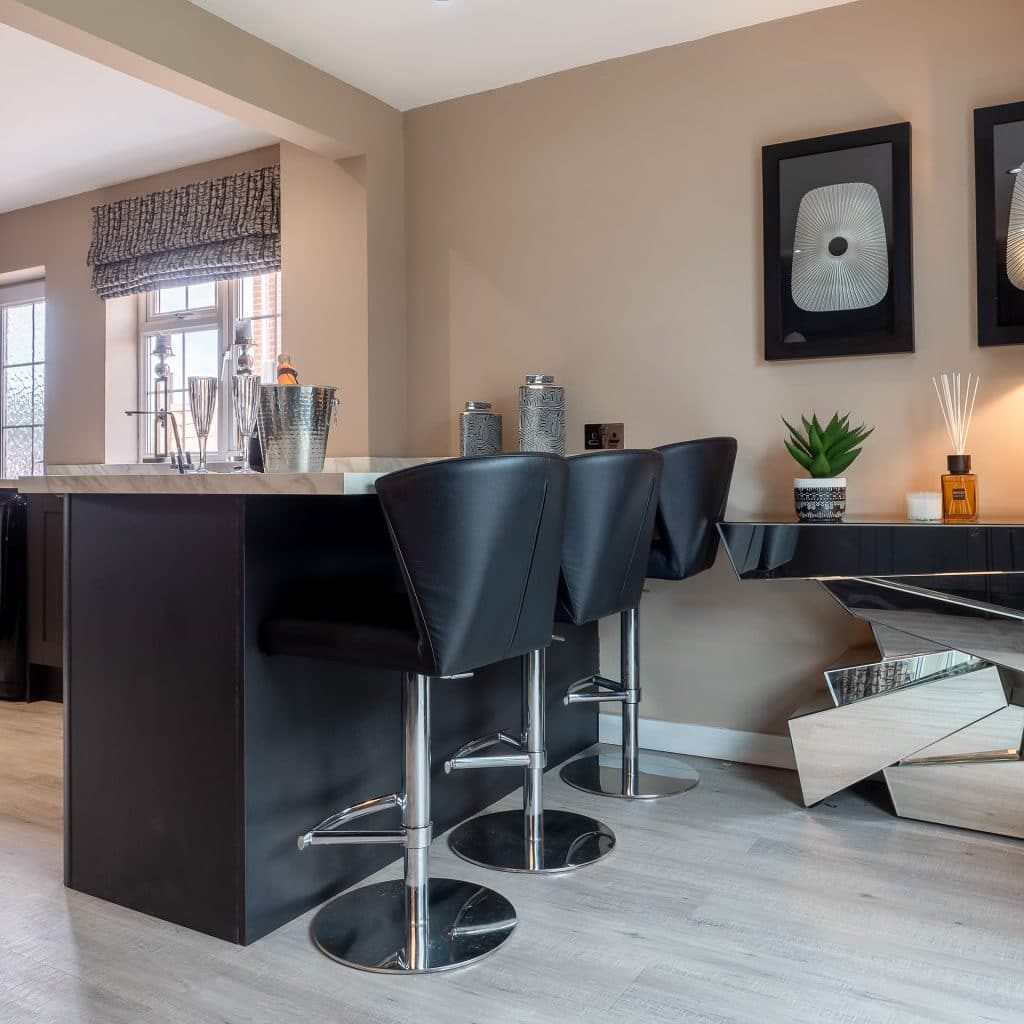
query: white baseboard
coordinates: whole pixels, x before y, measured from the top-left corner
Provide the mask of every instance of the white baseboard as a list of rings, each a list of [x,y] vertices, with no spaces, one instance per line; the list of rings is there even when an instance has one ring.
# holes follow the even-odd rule
[[[791,743],[788,737],[692,724],[670,722],[641,718],[639,728],[641,746],[646,749],[795,770],[795,762]],[[621,721],[618,714],[600,714],[599,739],[604,742],[617,744],[621,743]]]

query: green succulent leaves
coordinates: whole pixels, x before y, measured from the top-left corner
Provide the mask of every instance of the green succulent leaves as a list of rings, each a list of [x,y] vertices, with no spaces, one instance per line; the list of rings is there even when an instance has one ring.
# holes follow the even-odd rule
[[[840,476],[862,452],[861,444],[873,433],[873,428],[866,428],[863,424],[854,428],[849,427],[850,413],[840,417],[837,411],[824,429],[815,414],[811,419],[801,416],[803,431],[798,430],[783,417],[783,422],[790,432],[790,437],[784,442],[789,453],[810,476],[817,478],[828,478]]]

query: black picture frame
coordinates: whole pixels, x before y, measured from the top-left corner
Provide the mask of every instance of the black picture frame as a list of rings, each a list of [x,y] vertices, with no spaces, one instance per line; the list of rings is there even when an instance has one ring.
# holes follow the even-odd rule
[[[1007,272],[1006,246],[1009,209],[1013,188],[1011,165],[1024,161],[1024,101],[974,110],[975,181],[978,344],[983,347],[1024,343],[1024,291],[1014,286]],[[1009,147],[1020,150],[1016,157],[1007,159]],[[1022,143],[1021,147],[1014,146],[1014,137]]]
[[[762,147],[764,271],[764,356],[767,361],[914,352],[914,332],[912,269],[911,124],[899,123]],[[884,214],[889,279],[884,298],[871,307],[851,310],[810,312],[797,306],[792,294],[793,233],[799,196],[820,185],[865,180],[874,185]]]

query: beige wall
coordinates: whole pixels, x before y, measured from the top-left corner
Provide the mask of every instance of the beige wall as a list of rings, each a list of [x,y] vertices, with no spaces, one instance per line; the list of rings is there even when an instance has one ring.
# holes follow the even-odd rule
[[[282,334],[284,349],[294,356],[303,382],[338,386],[341,405],[338,423],[330,429],[329,456],[364,455],[371,449],[370,422],[368,319],[366,193],[359,177],[360,166],[345,167],[289,143],[281,144],[282,201]]]
[[[1021,512],[1024,492],[1024,347],[979,351],[975,342],[972,109],[1024,98],[1024,6],[1017,0],[864,0],[856,3],[558,75],[410,112],[405,123],[410,442],[413,452],[453,450],[455,416],[466,398],[493,400],[505,416],[507,442],[515,443],[515,390],[524,372],[553,372],[568,390],[570,442],[578,449],[584,421],[624,420],[628,444],[642,446],[716,433],[734,434],[741,442],[731,514],[791,510],[791,465],[782,447],[779,414],[848,409],[879,428],[850,475],[851,512],[901,513],[904,491],[936,486],[947,449],[928,377],[944,369],[973,370],[984,378],[972,443],[985,513]],[[762,145],[905,120],[912,121],[917,354],[766,365],[762,359],[760,149]],[[688,584],[655,584],[643,605],[645,716],[754,730],[783,732],[785,716],[827,662],[860,631],[809,584],[736,584],[723,563]],[[605,649],[608,671],[615,669],[615,646]]]
[[[137,456],[136,431],[122,410],[137,406],[137,355],[134,301],[130,298],[104,303],[91,288],[91,269],[85,264],[91,237],[91,206],[279,162],[279,147],[274,146],[196,165],[0,215],[0,275],[32,266],[45,266],[47,294],[46,343],[47,347],[45,461],[54,464],[133,461]]]

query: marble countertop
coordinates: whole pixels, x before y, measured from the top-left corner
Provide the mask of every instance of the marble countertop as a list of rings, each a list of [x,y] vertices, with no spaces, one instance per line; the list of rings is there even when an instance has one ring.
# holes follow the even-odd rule
[[[315,474],[274,474],[233,472],[228,464],[211,465],[211,472],[179,474],[166,465],[94,465],[50,466],[45,476],[25,477],[10,483],[24,494],[200,494],[334,495],[370,493],[377,478],[389,472],[438,460],[432,457],[352,457],[326,460],[324,472]]]

